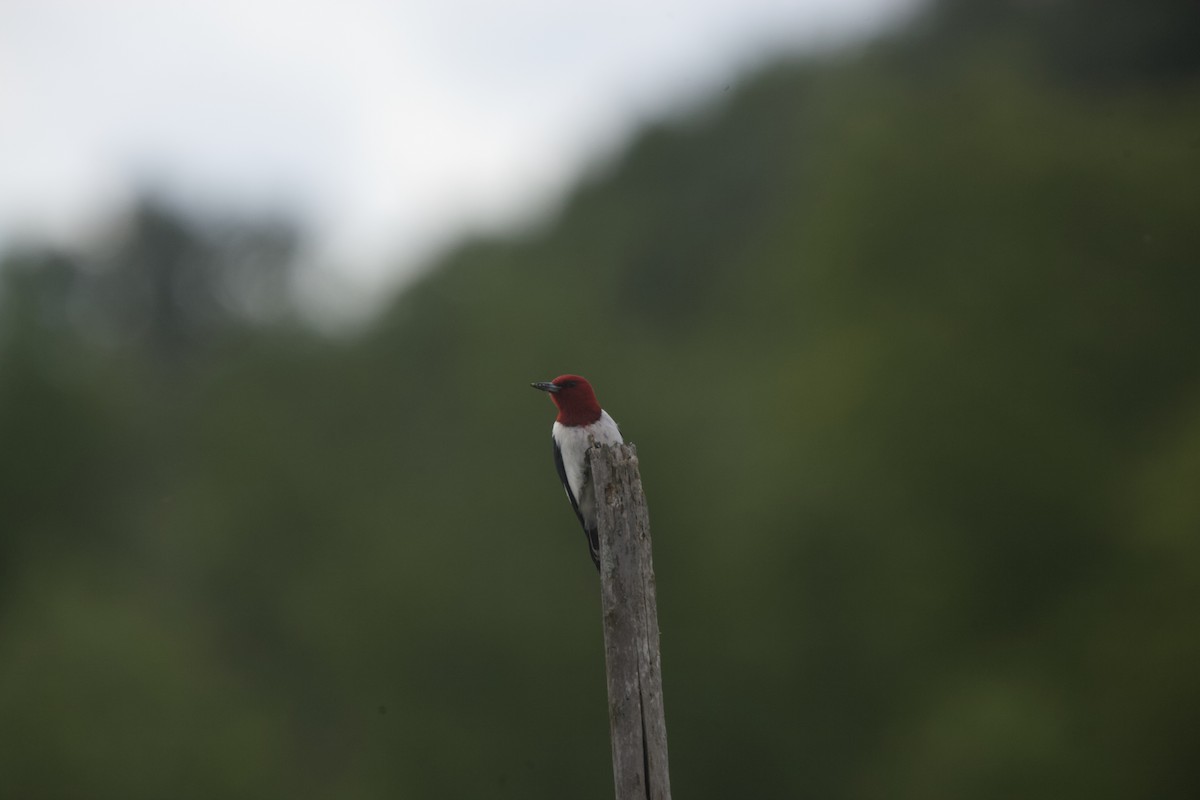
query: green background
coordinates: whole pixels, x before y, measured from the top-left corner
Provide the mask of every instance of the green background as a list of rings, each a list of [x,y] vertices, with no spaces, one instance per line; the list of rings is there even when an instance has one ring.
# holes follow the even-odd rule
[[[333,337],[313,330],[288,302],[289,264],[305,233],[287,221],[195,219],[147,198],[122,235],[86,253],[12,249],[0,268],[0,795],[13,798],[416,797],[606,798],[612,795],[598,590],[580,533],[555,477],[548,433],[554,409],[527,384],[569,371],[587,375],[640,454],[654,537],[672,778],[676,798],[1154,798],[1183,796],[1200,784],[1200,271],[1200,7],[1191,2],[938,2],[908,27],[852,52],[776,61],[687,116],[653,124],[536,227],[463,243],[359,330]]]

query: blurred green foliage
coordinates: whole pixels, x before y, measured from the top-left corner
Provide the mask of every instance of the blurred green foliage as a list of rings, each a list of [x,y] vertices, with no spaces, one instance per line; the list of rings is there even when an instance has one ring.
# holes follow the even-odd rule
[[[331,341],[307,329],[286,304],[287,267],[300,235],[283,224],[200,225],[149,203],[104,250],[82,256],[10,252],[0,275],[0,795],[7,797],[609,797],[611,785],[596,579],[550,465],[550,406],[526,384],[572,370],[589,376],[641,455],[655,538],[673,779],[678,797],[1172,797],[1200,784],[1193,736],[1200,718],[1200,315],[1200,95],[1195,61],[1164,56],[1195,15],[1190,4],[1108,2],[1092,17],[1078,3],[1036,4],[957,1],[855,56],[775,65],[696,116],[648,129],[608,171],[581,185],[557,217],[535,230],[462,245],[359,335]],[[1094,22],[1123,42],[1107,62],[1085,41]],[[1082,20],[1074,51],[1062,40],[1069,19]]]

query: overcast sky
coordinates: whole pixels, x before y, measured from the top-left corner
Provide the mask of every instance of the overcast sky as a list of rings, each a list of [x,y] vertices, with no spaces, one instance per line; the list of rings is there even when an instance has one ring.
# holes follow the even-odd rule
[[[591,3],[516,0],[0,0],[0,247],[32,237],[70,243],[105,225],[145,186],[199,207],[239,214],[282,208],[309,226],[319,261],[333,264],[356,289],[371,291],[394,281],[465,227],[493,227],[527,218],[562,192],[588,163],[616,147],[639,124],[735,82],[766,54],[867,33],[913,6],[912,0],[611,0]]]

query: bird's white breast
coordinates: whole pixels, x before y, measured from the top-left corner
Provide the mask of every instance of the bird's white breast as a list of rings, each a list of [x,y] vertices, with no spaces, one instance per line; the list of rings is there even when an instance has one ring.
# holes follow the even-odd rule
[[[601,411],[600,420],[585,426],[565,426],[556,421],[552,429],[552,435],[560,449],[569,488],[586,520],[594,521],[594,501],[590,485],[585,486],[586,464],[586,450],[595,444],[611,445],[623,442],[618,426],[607,412]]]

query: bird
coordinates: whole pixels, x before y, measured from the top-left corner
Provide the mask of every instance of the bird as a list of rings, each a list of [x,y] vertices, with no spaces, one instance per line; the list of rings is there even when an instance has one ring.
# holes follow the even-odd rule
[[[579,375],[563,374],[547,382],[533,382],[531,387],[548,393],[558,412],[551,433],[556,468],[563,487],[585,533],[591,559],[599,572],[600,562],[595,492],[587,460],[587,450],[595,445],[610,445],[624,443],[617,424],[600,405],[591,384]]]

